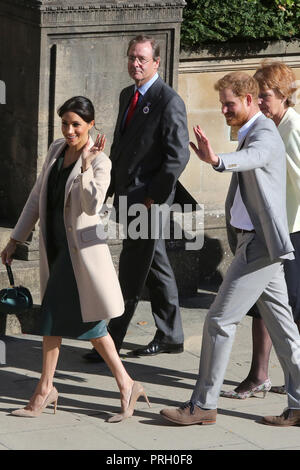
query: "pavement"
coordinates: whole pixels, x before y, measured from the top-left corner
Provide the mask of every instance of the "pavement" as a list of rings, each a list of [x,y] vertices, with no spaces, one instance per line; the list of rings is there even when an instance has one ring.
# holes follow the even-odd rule
[[[0,366],[0,450],[105,450],[105,464],[131,463],[116,460],[119,455],[136,456],[143,450],[156,459],[159,451],[169,451],[178,455],[188,455],[201,450],[211,451],[224,450],[230,451],[277,450],[300,450],[300,427],[277,428],[260,424],[261,416],[280,413],[287,405],[286,396],[270,393],[263,399],[261,395],[244,400],[219,398],[217,424],[208,426],[177,426],[164,420],[159,413],[162,408],[177,406],[190,398],[197,377],[203,322],[208,309],[215,296],[214,292],[203,291],[195,296],[180,300],[185,337],[185,352],[180,354],[162,354],[147,358],[136,358],[128,356],[129,350],[148,343],[152,338],[155,330],[149,303],[145,301],[141,302],[129,328],[121,354],[124,365],[131,376],[143,384],[151,404],[150,409],[142,396],[138,402],[133,417],[121,423],[107,423],[106,418],[119,411],[119,394],[115,380],[105,364],[92,364],[82,360],[82,355],[91,349],[90,343],[64,338],[55,379],[55,385],[59,392],[58,408],[55,415],[51,404],[40,417],[32,419],[10,416],[10,410],[25,406],[33,391],[38,380],[41,367],[42,347],[41,337],[21,334],[1,337],[6,351],[6,364]],[[238,326],[235,341],[224,381],[224,389],[232,389],[248,374],[251,358],[251,319],[246,316]],[[283,373],[273,350],[269,366],[269,375],[273,385],[283,384]],[[132,461],[132,467],[139,466]]]

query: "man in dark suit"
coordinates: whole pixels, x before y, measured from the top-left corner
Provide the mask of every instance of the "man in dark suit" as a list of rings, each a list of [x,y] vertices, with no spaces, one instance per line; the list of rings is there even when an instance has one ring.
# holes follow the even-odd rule
[[[147,221],[151,223],[151,206],[165,204],[169,206],[173,203],[177,181],[189,160],[189,139],[187,127],[185,106],[178,94],[161,79],[157,73],[160,61],[159,46],[153,38],[141,35],[130,41],[128,48],[128,71],[135,84],[122,90],[120,95],[119,110],[110,156],[112,163],[111,184],[106,197],[114,195],[114,204],[120,221],[124,216],[119,205],[120,196],[126,197],[128,210],[135,204],[139,203],[146,207]],[[144,287],[148,286],[152,311],[157,330],[153,340],[146,346],[133,351],[134,355],[141,356],[155,355],[161,353],[179,353],[183,351],[184,338],[181,320],[176,282],[166,251],[165,241],[162,235],[162,222],[158,239],[151,237],[134,239],[128,236],[124,239],[119,268],[119,278],[125,302],[125,310],[123,315],[110,321],[108,329],[119,351]],[[102,360],[94,350],[84,356],[87,360],[94,361]],[[126,215],[126,223],[130,223],[134,218]]]

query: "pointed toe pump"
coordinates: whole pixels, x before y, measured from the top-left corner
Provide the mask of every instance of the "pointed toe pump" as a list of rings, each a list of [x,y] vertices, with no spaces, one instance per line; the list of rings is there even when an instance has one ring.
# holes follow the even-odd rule
[[[113,416],[108,419],[107,421],[111,423],[119,422],[124,420],[132,416],[134,412],[135,406],[138,399],[142,394],[150,408],[150,404],[147,396],[142,385],[138,382],[134,382],[132,388],[131,394],[128,406],[124,412]]]
[[[40,407],[34,410],[25,408],[17,409],[11,412],[12,416],[27,417],[36,417],[42,414],[42,412],[49,406],[47,405],[53,404],[54,406],[54,414],[56,413],[58,397],[58,393],[56,388],[54,386],[49,393]]]

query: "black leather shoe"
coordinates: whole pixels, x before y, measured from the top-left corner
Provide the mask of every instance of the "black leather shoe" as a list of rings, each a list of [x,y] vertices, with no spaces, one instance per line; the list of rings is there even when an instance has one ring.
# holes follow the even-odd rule
[[[94,347],[91,351],[81,356],[89,362],[99,363],[104,362],[104,360],[101,355],[97,352],[95,348]]]
[[[132,351],[133,356],[151,356],[156,355],[162,353],[171,353],[176,354],[181,353],[184,351],[184,347],[183,343],[177,344],[169,344],[160,342],[153,340],[147,346]]]

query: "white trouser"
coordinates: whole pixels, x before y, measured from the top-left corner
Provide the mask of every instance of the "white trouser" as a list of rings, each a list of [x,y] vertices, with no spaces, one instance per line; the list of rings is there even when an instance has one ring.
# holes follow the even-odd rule
[[[256,301],[260,312],[268,330],[281,365],[284,372],[289,408],[300,408],[300,338],[297,326],[294,322],[291,309],[288,303],[287,287],[284,276],[283,265],[284,260],[279,259],[271,262],[266,253],[265,248],[259,241],[254,233],[238,234],[238,244],[235,256],[227,272],[216,298],[207,315],[204,326],[198,379],[191,400],[202,408],[215,409],[223,382],[235,335],[237,325]]]

